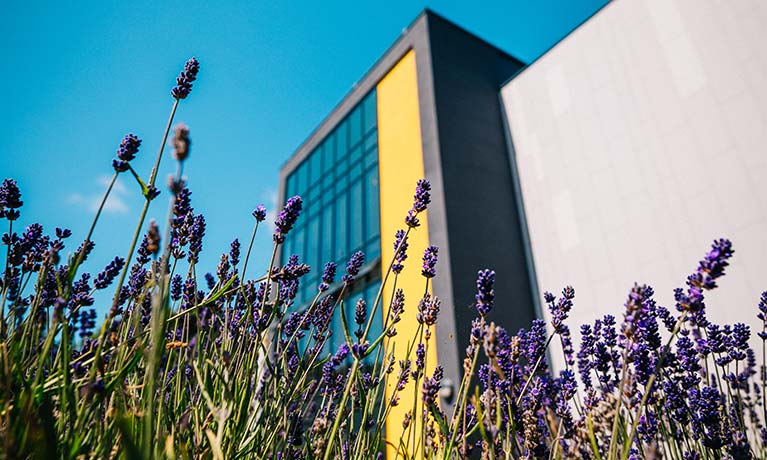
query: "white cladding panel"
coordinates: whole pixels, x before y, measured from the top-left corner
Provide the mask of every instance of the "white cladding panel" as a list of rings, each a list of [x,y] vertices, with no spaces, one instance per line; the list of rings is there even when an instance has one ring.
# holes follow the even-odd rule
[[[767,45],[767,2],[760,0],[615,0],[503,87],[502,97],[512,138],[539,289],[556,292],[569,283],[577,289],[571,325],[574,338],[579,339],[578,325],[609,313],[620,317],[628,291],[635,281],[652,285],[661,304],[674,309],[673,289],[682,285],[716,237],[731,238],[736,253],[718,289],[707,296],[708,318],[720,323],[747,322],[757,333],[756,305],[761,292],[767,289]]]

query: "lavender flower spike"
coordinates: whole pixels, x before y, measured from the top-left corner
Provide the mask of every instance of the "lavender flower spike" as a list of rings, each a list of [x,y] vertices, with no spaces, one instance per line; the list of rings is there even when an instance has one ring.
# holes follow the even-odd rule
[[[142,141],[134,135],[129,133],[123,138],[117,151],[117,159],[113,159],[113,167],[117,173],[129,170],[129,162],[133,160],[138,151]]]
[[[495,295],[494,291],[495,271],[487,269],[478,271],[476,284],[477,286],[477,293],[475,296],[475,305],[478,312],[481,316],[485,316],[490,312],[494,305]]]
[[[423,262],[422,275],[427,278],[433,278],[436,274],[436,267],[438,251],[438,247],[433,245],[426,248],[423,258]]]
[[[265,220],[267,211],[264,205],[260,203],[253,212],[252,215],[256,218],[257,222],[261,222]]]
[[[18,208],[22,207],[23,203],[21,199],[21,193],[15,180],[7,178],[3,180],[2,185],[0,185],[0,218],[4,217],[11,221],[16,220],[20,215]]]
[[[199,63],[196,58],[192,57],[186,63],[183,71],[179,75],[176,80],[177,84],[172,90],[171,93],[174,98],[178,100],[185,99],[191,91],[192,87],[192,82],[194,82],[199,71]]]
[[[322,276],[322,281],[318,288],[320,292],[327,291],[334,281],[337,267],[335,263],[329,262],[325,264]]]
[[[295,196],[288,199],[283,209],[279,214],[275,222],[276,229],[272,239],[279,244],[284,243],[285,237],[292,228],[299,216],[302,209],[303,202],[300,196]]]
[[[347,264],[346,270],[347,274],[342,277],[343,283],[350,283],[356,275],[357,275],[365,260],[365,255],[362,251],[357,251],[352,255]]]

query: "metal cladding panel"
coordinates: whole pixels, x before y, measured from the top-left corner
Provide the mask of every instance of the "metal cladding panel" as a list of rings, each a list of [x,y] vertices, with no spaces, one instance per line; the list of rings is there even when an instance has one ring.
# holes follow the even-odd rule
[[[731,238],[736,252],[718,289],[706,295],[708,318],[719,323],[745,322],[760,331],[755,309],[761,292],[767,288],[767,192],[767,86],[763,83],[767,70],[767,3],[758,1],[726,2],[698,2],[691,0],[613,1],[511,81],[502,90],[539,286],[557,293],[566,284],[573,284],[577,293],[570,323],[573,328],[607,314],[621,316],[627,293],[635,281],[654,286],[658,303],[674,309],[673,288],[681,287],[716,237]]]
[[[429,29],[433,66],[435,104],[440,145],[439,164],[442,174],[447,220],[447,234],[450,253],[449,267],[443,266],[442,271],[450,270],[453,296],[452,312],[455,330],[455,353],[461,359],[467,347],[472,320],[478,315],[472,307],[476,290],[475,282],[478,270],[489,268],[496,270],[496,308],[487,318],[515,333],[521,327],[528,328],[535,317],[534,301],[505,136],[501,105],[498,95],[501,84],[524,66],[521,62],[438,17],[429,19]]]

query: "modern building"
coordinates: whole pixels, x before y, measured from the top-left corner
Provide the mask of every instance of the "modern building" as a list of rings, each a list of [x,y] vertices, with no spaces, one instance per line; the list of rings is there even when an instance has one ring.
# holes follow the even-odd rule
[[[584,324],[606,314],[620,315],[627,293],[635,281],[653,286],[657,302],[674,310],[673,290],[683,284],[716,237],[730,238],[736,251],[719,288],[706,296],[708,317],[721,324],[750,323],[756,351],[762,348],[756,333],[763,328],[756,316],[758,299],[767,286],[767,90],[767,3],[759,1],[615,0],[605,7],[503,86],[502,93],[514,167],[520,186],[529,245],[537,285],[555,292],[568,283],[577,289],[571,324]]]
[[[710,318],[723,323],[744,322],[761,331],[755,315],[759,295],[767,286],[767,75],[767,3],[756,0],[702,3],[692,0],[616,0],[608,4],[529,66],[429,11],[422,13],[290,158],[281,171],[281,199],[299,193],[306,201],[306,213],[282,254],[302,253],[315,268],[330,259],[341,264],[356,250],[365,250],[370,260],[353,296],[372,297],[380,285],[385,261],[391,261],[395,231],[401,228],[418,178],[427,177],[433,185],[433,204],[410,242],[410,255],[400,282],[412,304],[421,295],[420,254],[429,243],[440,247],[438,271],[432,290],[444,302],[436,333],[436,353],[450,380],[458,383],[469,331],[477,270],[490,266],[497,271],[497,306],[491,319],[511,330],[528,326],[533,317],[548,317],[539,304],[542,290],[558,291],[570,283],[577,291],[571,324],[590,322],[605,314],[621,315],[626,295],[635,281],[654,286],[658,302],[673,309],[673,288],[680,287],[715,238],[731,238],[736,252],[719,289],[706,297]],[[404,338],[416,327],[412,314],[401,328]],[[315,282],[299,294],[302,302],[310,298]]]
[[[461,364],[475,312],[472,308],[477,270],[494,267],[500,280],[495,291],[499,307],[492,319],[513,329],[528,326],[535,316],[534,303],[514,190],[498,91],[502,83],[521,69],[523,63],[428,10],[419,16],[287,161],[280,173],[280,201],[297,194],[306,201],[303,217],[284,245],[282,257],[299,253],[315,269],[299,294],[298,304],[312,300],[324,261],[336,261],[341,269],[353,251],[365,250],[368,260],[362,280],[356,282],[347,306],[350,316],[357,295],[372,301],[394,252],[395,231],[405,228],[404,218],[412,205],[416,182],[425,176],[432,184],[432,202],[421,226],[409,236],[409,257],[397,284],[404,289],[411,313],[398,324],[398,354],[404,354],[407,340],[418,327],[413,311],[424,291],[424,279],[421,275],[421,256],[428,245],[439,246],[438,276],[433,280],[433,293],[442,300],[442,312],[426,361],[435,364],[437,356],[451,382],[460,382]],[[398,427],[409,404],[403,401],[392,415]]]

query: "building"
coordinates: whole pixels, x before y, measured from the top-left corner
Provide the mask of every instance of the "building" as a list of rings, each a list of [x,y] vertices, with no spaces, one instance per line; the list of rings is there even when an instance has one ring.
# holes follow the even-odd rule
[[[761,292],[767,289],[767,133],[767,28],[767,3],[756,1],[730,2],[698,2],[690,0],[613,1],[503,86],[502,94],[522,200],[537,285],[553,291],[571,283],[577,291],[571,324],[589,322],[608,313],[620,316],[628,290],[635,281],[652,285],[659,303],[674,309],[673,288],[682,286],[715,237],[731,238],[735,252],[727,274],[706,300],[708,316],[718,323],[744,322],[751,325],[754,349],[762,349],[756,332],[762,330],[756,307]]]
[[[607,314],[621,316],[626,295],[635,281],[654,286],[658,302],[673,309],[673,288],[682,286],[712,241],[722,236],[732,240],[736,253],[720,288],[707,296],[709,318],[720,323],[746,322],[755,333],[763,328],[756,318],[756,304],[767,283],[767,93],[767,27],[767,3],[754,0],[735,2],[697,2],[693,0],[616,0],[608,4],[528,67],[428,10],[418,18],[296,152],[280,171],[282,197],[298,193],[307,198],[307,217],[285,252],[306,253],[315,267],[325,260],[343,261],[355,249],[364,247],[371,259],[357,294],[369,296],[381,282],[382,260],[392,259],[394,235],[411,203],[414,183],[422,176],[432,180],[434,201],[425,223],[411,243],[408,274],[402,285],[418,298],[424,287],[419,275],[419,254],[428,243],[440,246],[440,260],[433,290],[444,302],[436,334],[437,355],[452,382],[460,381],[460,362],[470,326],[476,271],[487,266],[497,270],[497,306],[492,320],[512,330],[528,326],[533,317],[547,317],[539,303],[542,290],[558,291],[570,283],[577,291],[570,323],[577,343],[577,326]],[[336,176],[314,176],[316,170]],[[338,227],[348,221],[353,228]]]
[[[366,297],[370,305],[394,252],[395,231],[404,227],[404,217],[412,204],[416,181],[426,176],[432,183],[432,203],[420,227],[409,237],[409,257],[397,284],[404,289],[410,308],[414,309],[424,290],[420,256],[428,245],[439,246],[439,260],[432,290],[442,301],[440,320],[426,360],[434,364],[438,355],[448,380],[460,382],[461,363],[475,311],[470,307],[474,300],[476,271],[492,266],[501,280],[496,289],[498,303],[504,307],[493,313],[493,320],[513,328],[527,327],[535,316],[534,304],[510,168],[498,91],[502,83],[524,66],[521,62],[428,10],[418,17],[282,167],[280,174],[280,201],[297,194],[306,201],[303,216],[287,240],[281,258],[300,253],[315,269],[298,295],[297,304],[312,300],[324,261],[337,261],[340,270],[354,250],[365,250],[368,260],[362,281],[357,281],[347,306],[350,318],[356,296]],[[413,313],[397,326],[404,343],[398,349],[402,354],[406,340],[418,327]],[[392,417],[401,422],[407,403],[400,403]]]

